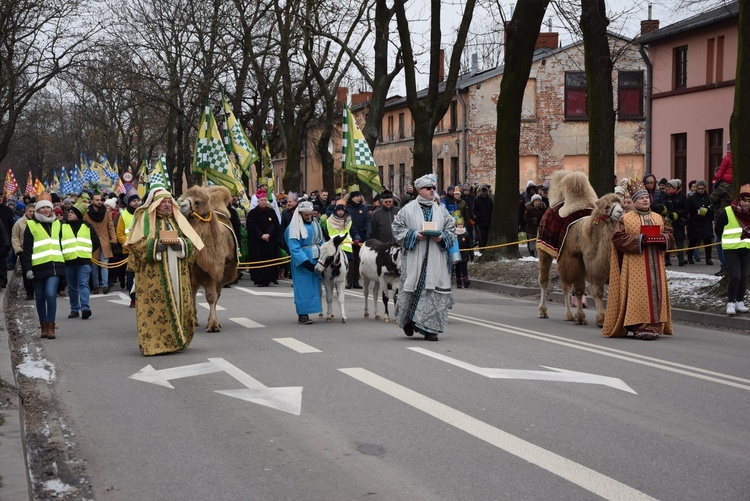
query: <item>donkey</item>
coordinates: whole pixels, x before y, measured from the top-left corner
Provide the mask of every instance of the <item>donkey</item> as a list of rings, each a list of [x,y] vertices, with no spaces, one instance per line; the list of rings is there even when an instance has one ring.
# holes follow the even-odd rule
[[[373,296],[375,320],[381,319],[378,309],[378,292],[382,290],[382,299],[385,310],[384,322],[390,323],[388,307],[388,285],[393,289],[393,302],[395,307],[400,277],[401,255],[401,248],[397,244],[381,242],[375,239],[370,239],[365,242],[360,251],[360,274],[363,282],[365,306],[364,311],[364,317],[369,319],[368,303],[369,283],[373,281]]]
[[[321,246],[320,253],[316,269],[321,275],[326,294],[327,307],[326,322],[330,322],[334,317],[332,312],[333,290],[335,288],[342,318],[342,323],[347,323],[347,319],[345,309],[345,292],[346,278],[349,267],[348,258],[340,245],[346,237],[342,235],[338,235],[333,238]]]

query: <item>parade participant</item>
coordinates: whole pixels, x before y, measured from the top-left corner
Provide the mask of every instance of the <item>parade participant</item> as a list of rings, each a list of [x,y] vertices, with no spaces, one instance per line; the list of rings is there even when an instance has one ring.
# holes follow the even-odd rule
[[[75,207],[71,207],[67,215],[67,220],[63,223],[61,231],[62,236],[61,241],[62,252],[65,263],[65,269],[71,312],[67,318],[78,318],[80,313],[81,318],[85,320],[91,317],[92,313],[89,303],[90,294],[89,283],[91,272],[91,259],[93,251],[99,248],[99,243],[97,235],[90,225],[83,220],[83,214]]]
[[[32,220],[35,212],[35,203],[31,203],[24,206],[25,211],[23,216],[16,221],[12,229],[11,239],[14,252],[21,261],[23,257],[23,244],[24,234],[29,220]],[[25,274],[23,274],[23,282],[26,293],[26,300],[30,300],[34,298],[34,289],[33,282],[26,278]],[[19,201],[18,203],[23,203]]]
[[[194,259],[194,251],[204,248],[202,240],[179,210],[178,205],[169,192],[162,188],[153,188],[144,203],[135,213],[133,224],[125,244],[130,253],[129,264],[138,276],[135,282],[137,331],[140,351],[143,356],[153,355],[181,350],[188,347],[193,337],[196,316],[193,293],[191,285],[190,265]]]
[[[116,233],[118,242],[123,248],[123,256],[128,257],[130,253],[125,244],[130,232],[134,218],[135,212],[141,203],[140,197],[136,192],[132,192],[128,197],[126,201],[126,206],[125,210],[121,211],[117,224]],[[126,269],[126,289],[130,295],[130,308],[135,308],[135,302],[136,296],[133,287],[135,275],[134,270],[129,260]]]
[[[349,193],[346,207],[352,221],[351,234],[353,241],[353,260],[351,261],[347,276],[347,289],[363,289],[359,282],[360,277],[359,268],[359,258],[360,244],[371,238],[372,230],[370,214],[367,205],[363,202],[363,198],[361,192],[354,190]]]
[[[55,323],[57,300],[56,294],[60,279],[65,273],[64,260],[60,243],[61,231],[61,224],[54,215],[52,203],[48,194],[41,194],[41,200],[36,203],[36,210],[33,220],[29,220],[24,234],[22,269],[27,279],[33,282],[37,311],[41,326],[41,338],[55,339]]]
[[[664,259],[665,251],[675,246],[671,228],[660,215],[650,210],[650,199],[649,194],[642,182],[636,180],[627,186],[633,201],[633,209],[621,218],[613,235],[613,245],[610,262],[610,277],[609,294],[602,334],[606,337],[624,337],[631,330],[637,339],[652,340],[663,334],[673,335],[670,303]]]
[[[373,238],[385,243],[395,243],[395,239],[393,238],[392,225],[394,219],[399,211],[399,207],[394,206],[394,196],[392,192],[385,190],[380,195],[381,205],[374,212],[371,219],[372,229],[372,238]]]
[[[320,278],[315,269],[321,246],[324,242],[323,234],[319,224],[312,217],[313,203],[304,201],[298,204],[290,223],[285,233],[285,239],[290,254],[295,308],[298,316],[298,323],[307,325],[313,323],[308,315],[322,312],[320,293]]]
[[[272,283],[278,283],[278,265],[269,266],[268,261],[278,258],[279,254],[280,225],[275,212],[269,204],[266,191],[260,188],[255,195],[259,204],[249,212],[246,221],[248,243],[249,261],[253,268],[253,263],[260,262],[259,268],[250,270],[250,276],[256,286],[265,287]]]
[[[455,223],[453,217],[439,204],[434,202],[434,193],[436,189],[436,180],[434,175],[428,174],[416,180],[414,184],[418,194],[415,202],[407,205],[400,210],[393,224],[393,233],[396,240],[403,248],[400,283],[396,311],[397,322],[407,336],[412,336],[415,331],[424,335],[426,340],[437,341],[440,333],[444,332],[447,327],[447,312],[452,305],[450,263],[448,252],[455,240]],[[434,223],[436,236],[424,235],[424,222]]]
[[[740,189],[739,195],[735,198],[731,205],[725,208],[718,216],[716,220],[716,234],[721,236],[721,245],[723,249],[729,275],[728,292],[727,315],[733,316],[737,313],[747,313],[750,309],[744,305],[748,275],[750,271],[750,184],[745,184]]]
[[[347,211],[346,206],[343,200],[339,199],[336,203],[335,207],[331,215],[324,222],[325,227],[323,228],[329,239],[342,234],[345,238],[339,246],[346,254],[349,261],[353,260],[353,254],[351,232],[352,221]]]
[[[109,271],[106,265],[113,256],[111,244],[116,243],[117,239],[110,209],[103,204],[102,196],[98,193],[94,193],[90,204],[85,212],[84,220],[89,223],[96,232],[100,242],[100,249],[93,254],[92,259],[99,262],[105,266],[100,266],[92,261],[92,270],[93,294],[98,294],[102,291],[100,283],[104,294],[108,294],[109,290]]]

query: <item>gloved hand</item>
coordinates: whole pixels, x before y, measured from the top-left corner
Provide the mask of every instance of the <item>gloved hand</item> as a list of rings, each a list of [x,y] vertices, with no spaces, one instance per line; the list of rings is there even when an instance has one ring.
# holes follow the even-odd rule
[[[698,214],[701,216],[706,216],[708,209],[705,207],[700,207],[698,210]]]
[[[356,239],[352,241],[353,245],[358,245],[360,244],[360,240],[358,239]]]
[[[661,214],[662,216],[666,216],[668,214],[668,210],[666,206],[662,205],[661,206]]]
[[[324,273],[325,269],[319,262],[318,264],[316,264],[314,269],[315,273],[322,274]]]
[[[648,243],[665,243],[667,238],[663,235],[665,234],[660,234],[657,236],[648,236],[644,237],[645,242]]]
[[[177,252],[181,252],[182,248],[181,244],[177,243],[178,244],[173,244],[169,247],[174,251]]]
[[[156,251],[160,253],[161,253],[166,251],[168,246],[158,241],[156,245]]]
[[[32,270],[28,270],[25,275],[28,280],[33,280],[34,276],[34,274]]]
[[[303,265],[307,270],[311,272],[315,272],[316,266],[312,263],[309,261],[305,261],[304,260]]]
[[[675,212],[673,212],[669,214],[670,219],[672,219],[672,221],[677,221],[679,217],[677,213]]]

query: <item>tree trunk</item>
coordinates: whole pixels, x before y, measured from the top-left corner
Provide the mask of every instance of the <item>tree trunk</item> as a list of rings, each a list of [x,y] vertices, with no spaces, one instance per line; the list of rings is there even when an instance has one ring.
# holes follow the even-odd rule
[[[599,196],[612,192],[614,187],[615,165],[614,137],[615,133],[615,113],[613,103],[613,94],[612,75],[613,63],[611,58],[607,30],[608,22],[604,0],[581,0],[581,28],[583,36],[589,123],[589,181]]]
[[[730,132],[733,166],[733,193],[738,194],[741,186],[750,182],[750,169],[746,164],[750,159],[750,105],[750,49],[744,44],[750,42],[750,10],[746,2],[742,1],[739,4],[737,65],[736,70],[734,96],[734,107],[730,122]]]
[[[496,152],[496,170],[495,193],[491,226],[488,241],[488,245],[497,245],[516,241],[518,233],[518,203],[520,131],[521,123],[522,101],[530,73],[534,49],[549,0],[519,0],[511,20],[506,26],[505,66],[501,82],[497,108]],[[481,260],[491,260],[501,256],[515,258],[521,257],[516,244],[485,251]]]

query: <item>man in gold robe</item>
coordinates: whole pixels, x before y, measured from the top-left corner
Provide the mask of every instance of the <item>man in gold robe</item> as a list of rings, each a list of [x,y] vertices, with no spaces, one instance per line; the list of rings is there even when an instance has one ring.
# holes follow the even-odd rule
[[[621,218],[613,235],[613,246],[611,255],[609,291],[605,318],[602,333],[604,337],[625,337],[630,330],[637,339],[653,340],[664,334],[669,335],[673,334],[670,303],[666,275],[664,254],[666,250],[673,248],[675,243],[671,228],[660,215],[651,211],[649,194],[641,182],[635,180],[627,186],[633,203],[633,209]]]
[[[202,249],[204,244],[184,216],[179,212],[178,205],[169,192],[161,187],[151,190],[146,201],[135,213],[133,225],[125,245],[130,253],[130,264],[135,271],[136,314],[139,348],[142,355],[147,356],[171,352],[188,348],[193,336],[196,316],[190,277],[190,267],[194,259],[194,251]]]

